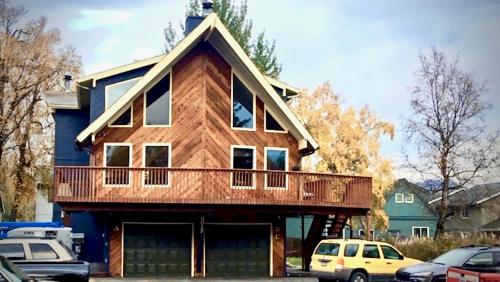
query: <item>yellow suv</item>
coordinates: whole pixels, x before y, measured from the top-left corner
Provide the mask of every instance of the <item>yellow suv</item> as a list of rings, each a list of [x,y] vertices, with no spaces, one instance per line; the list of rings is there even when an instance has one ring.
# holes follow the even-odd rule
[[[421,261],[414,259],[405,257],[391,245],[383,242],[370,241],[353,239],[327,239],[321,241],[316,248],[311,259],[310,270],[312,275],[319,278],[353,282],[384,281],[392,281],[396,272],[399,268],[421,263]]]

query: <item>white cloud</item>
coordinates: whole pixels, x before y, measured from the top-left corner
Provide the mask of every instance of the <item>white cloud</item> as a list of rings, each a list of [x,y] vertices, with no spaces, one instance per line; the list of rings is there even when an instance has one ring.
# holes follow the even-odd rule
[[[80,17],[71,19],[69,23],[70,29],[75,30],[82,31],[86,31],[98,28],[109,27],[122,23],[130,19],[133,15],[133,13],[129,11],[113,10],[98,10],[86,9],[80,11]]]
[[[95,51],[99,54],[105,54],[110,53],[118,47],[122,40],[121,38],[117,37],[110,37],[100,42],[96,47]]]

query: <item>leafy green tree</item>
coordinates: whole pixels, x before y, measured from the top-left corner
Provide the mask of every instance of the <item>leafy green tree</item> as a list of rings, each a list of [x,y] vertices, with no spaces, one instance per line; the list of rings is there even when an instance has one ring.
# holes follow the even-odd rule
[[[266,75],[274,78],[278,77],[281,71],[281,64],[279,63],[275,52],[276,44],[275,40],[270,41],[265,38],[265,31],[260,32],[255,39],[252,39],[252,33],[253,25],[252,20],[248,18],[248,5],[246,0],[243,0],[239,5],[235,5],[234,0],[213,0],[213,12],[217,13],[220,19],[225,25],[235,39],[249,56],[260,71]],[[181,38],[185,30],[185,26],[181,23],[179,24],[181,32],[170,22],[164,30],[165,42],[165,50],[167,53],[174,48]],[[201,14],[201,6],[199,0],[189,0],[186,10],[186,16],[193,16]]]

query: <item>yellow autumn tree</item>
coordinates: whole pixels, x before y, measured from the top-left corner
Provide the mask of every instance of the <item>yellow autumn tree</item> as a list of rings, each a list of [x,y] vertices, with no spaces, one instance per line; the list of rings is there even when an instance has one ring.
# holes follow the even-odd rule
[[[344,174],[368,175],[373,177],[372,223],[377,228],[383,228],[387,226],[387,218],[384,212],[383,207],[385,202],[384,195],[394,184],[392,162],[380,155],[380,139],[384,136],[394,139],[395,129],[393,124],[380,120],[366,105],[357,111],[352,107],[342,108],[339,96],[333,90],[329,82],[325,82],[312,92],[305,91],[301,96],[291,103],[292,108],[302,120],[306,127],[316,139],[320,147],[316,153],[304,158],[303,169]]]

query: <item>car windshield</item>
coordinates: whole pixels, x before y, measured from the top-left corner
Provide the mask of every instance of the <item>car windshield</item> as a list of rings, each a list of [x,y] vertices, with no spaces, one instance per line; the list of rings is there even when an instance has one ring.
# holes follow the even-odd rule
[[[471,254],[471,251],[466,249],[454,249],[438,257],[431,262],[448,265],[455,266],[461,265]]]
[[[4,270],[3,272],[5,276],[10,279],[7,281],[26,281],[28,280],[28,276],[22,272],[19,268],[10,262],[9,260],[2,256],[0,256],[0,267]]]

